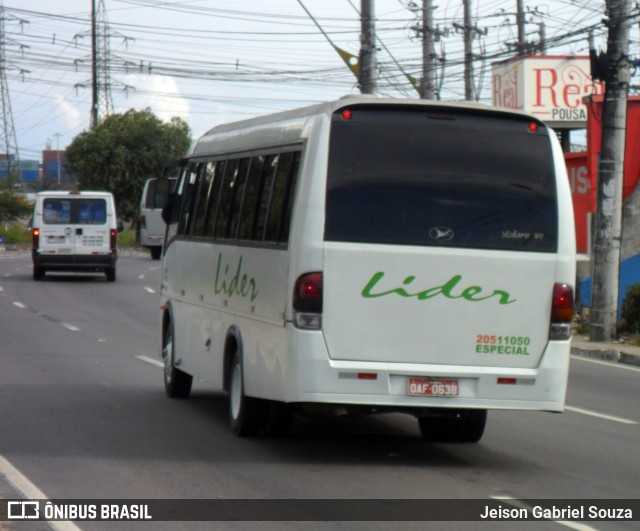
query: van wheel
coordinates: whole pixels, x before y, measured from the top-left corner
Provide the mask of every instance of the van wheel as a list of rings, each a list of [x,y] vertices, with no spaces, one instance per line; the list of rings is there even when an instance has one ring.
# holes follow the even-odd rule
[[[115,266],[111,267],[106,270],[106,277],[108,282],[114,282],[116,279],[116,270]]]
[[[261,426],[261,415],[263,402],[258,399],[246,396],[244,392],[242,363],[240,354],[236,351],[233,355],[232,362],[230,367],[229,390],[229,415],[230,425],[234,433],[239,436],[253,436],[257,434]]]
[[[33,280],[38,281],[42,280],[45,274],[45,272],[44,268],[38,266],[34,266],[33,269]]]
[[[482,437],[485,429],[487,417],[487,410],[473,409],[467,410],[458,410],[450,416],[434,417],[427,416],[418,418],[419,425],[421,434],[424,440],[431,442],[441,442],[474,443],[479,441]]]
[[[174,354],[173,327],[170,321],[166,327],[164,334],[162,353],[164,364],[164,379],[165,391],[170,398],[187,398],[190,393],[193,379],[192,376],[175,367]]]
[[[160,246],[149,247],[151,258],[153,260],[160,260],[162,252],[162,247]]]

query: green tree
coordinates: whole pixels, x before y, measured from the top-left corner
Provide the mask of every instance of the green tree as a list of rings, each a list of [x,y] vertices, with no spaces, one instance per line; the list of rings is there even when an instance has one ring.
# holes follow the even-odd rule
[[[8,175],[0,180],[0,190],[5,191],[14,191],[22,188],[22,182],[19,173],[15,172],[12,172]]]
[[[119,217],[130,221],[137,217],[142,186],[147,178],[159,175],[164,165],[171,160],[180,158],[185,155],[191,143],[190,129],[184,120],[174,117],[170,123],[163,122],[148,109],[141,111],[131,109],[125,113],[110,115],[94,128],[78,135],[67,149],[66,156],[69,169],[78,176],[79,188],[85,190],[101,190],[110,191],[114,194]]]
[[[18,195],[11,191],[7,190],[0,191],[0,223],[10,222],[26,218],[32,213],[32,207],[22,196]]]

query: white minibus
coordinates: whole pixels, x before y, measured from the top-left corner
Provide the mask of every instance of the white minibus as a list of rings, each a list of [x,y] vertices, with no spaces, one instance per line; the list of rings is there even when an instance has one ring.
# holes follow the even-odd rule
[[[163,198],[156,193],[158,178],[150,178],[145,181],[140,202],[139,225],[139,235],[140,245],[149,249],[152,260],[159,260],[161,256],[165,233],[166,225],[161,215],[164,204],[155,202],[159,199]],[[171,179],[170,182],[175,184],[175,179]]]
[[[575,275],[575,239],[570,188],[562,153],[554,131],[533,116],[476,104],[347,97],[337,101],[216,127],[200,138],[182,164],[181,176],[164,212],[168,227],[161,270],[162,346],[165,390],[170,397],[188,397],[194,377],[229,393],[229,416],[232,430],[241,436],[285,431],[293,411],[308,409],[344,414],[399,412],[415,416],[425,441],[476,442],[483,436],[488,409],[563,411],[567,383]]]
[[[100,272],[105,274],[108,282],[116,281],[117,241],[117,234],[121,227],[117,220],[114,198],[109,191],[53,191],[39,192],[36,196],[32,221],[32,246],[33,280],[41,280],[47,272],[62,271],[89,272]]]

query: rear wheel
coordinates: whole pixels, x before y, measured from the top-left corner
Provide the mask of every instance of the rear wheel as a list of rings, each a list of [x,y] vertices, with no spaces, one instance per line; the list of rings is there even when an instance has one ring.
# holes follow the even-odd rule
[[[466,410],[458,410],[446,416],[437,417],[431,416],[419,417],[418,420],[421,433],[424,440],[431,442],[445,442],[474,443],[479,441],[482,437],[485,429],[487,417],[487,411],[478,409],[470,409]]]
[[[242,361],[239,352],[234,352],[230,368],[229,387],[229,414],[230,426],[235,434],[241,436],[253,436],[257,434],[261,426],[261,414],[264,413],[264,402],[258,399],[246,396],[244,390]]]
[[[111,267],[110,267],[105,271],[107,280],[109,282],[114,282],[116,279],[116,270],[115,266]]]
[[[192,376],[175,367],[174,352],[173,329],[172,324],[170,321],[167,325],[164,333],[162,354],[164,361],[164,378],[165,390],[168,396],[172,398],[187,398],[190,394],[192,383]]]
[[[152,260],[160,260],[162,251],[162,247],[160,246],[154,246],[149,248]]]

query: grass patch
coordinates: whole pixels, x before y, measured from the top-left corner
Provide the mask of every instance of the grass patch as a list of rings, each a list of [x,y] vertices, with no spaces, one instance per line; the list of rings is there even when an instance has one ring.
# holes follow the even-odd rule
[[[31,234],[26,222],[11,222],[0,225],[0,235],[4,240],[5,245],[27,245],[31,244]]]
[[[133,229],[128,229],[123,231],[118,234],[118,247],[137,247],[138,245],[136,235],[136,231]]]

